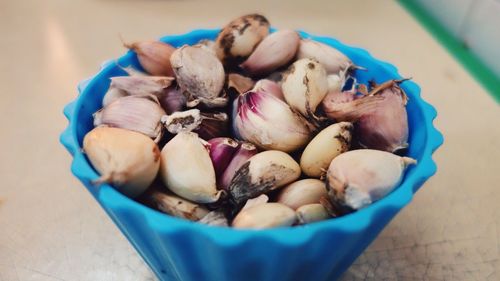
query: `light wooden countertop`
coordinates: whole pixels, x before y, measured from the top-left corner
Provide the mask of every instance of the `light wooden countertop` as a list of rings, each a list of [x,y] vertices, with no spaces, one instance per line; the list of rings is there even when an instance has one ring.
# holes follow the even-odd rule
[[[299,28],[315,34],[333,36],[348,44],[359,46],[371,51],[374,56],[397,65],[404,76],[411,76],[422,88],[422,96],[437,108],[439,114],[436,124],[445,137],[445,143],[435,155],[439,171],[416,195],[412,203],[400,213],[344,276],[342,280],[500,280],[499,242],[500,238],[500,112],[498,104],[394,1],[265,1],[213,1],[191,0],[182,1],[82,0],[13,1],[0,2],[0,133],[0,281],[50,280],[155,280],[151,272],[90,195],[70,172],[71,157],[58,142],[58,136],[67,123],[62,114],[62,107],[76,96],[76,83],[96,72],[101,62],[124,54],[118,34],[129,40],[149,39],[202,27],[218,27],[239,14],[257,11],[264,13],[277,28]]]

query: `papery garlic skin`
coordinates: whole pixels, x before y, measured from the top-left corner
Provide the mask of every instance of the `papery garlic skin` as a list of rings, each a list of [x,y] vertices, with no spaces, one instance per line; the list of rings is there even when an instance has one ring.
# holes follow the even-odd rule
[[[169,190],[186,199],[199,203],[211,203],[217,201],[220,195],[216,188],[216,175],[208,151],[196,133],[181,131],[171,140],[167,143],[161,151],[161,163],[160,172],[161,178]]]
[[[250,14],[238,18],[232,21],[222,29],[217,38],[214,47],[218,58],[226,65],[236,65],[242,61],[252,53],[255,48],[269,33],[269,21],[264,16],[257,14]]]
[[[254,92],[250,91],[239,97],[238,102],[237,113],[233,121],[233,125],[241,138],[252,143],[265,150],[278,150],[286,152],[290,152],[298,149],[304,146],[308,141],[310,137],[310,129],[306,120],[292,111],[286,103],[273,95],[267,94],[263,92]]]
[[[265,37],[248,58],[245,62],[239,66],[252,76],[262,76],[268,74],[281,67],[286,65],[294,58],[298,48],[300,40],[300,37],[296,31],[290,30],[279,30]]]
[[[300,42],[299,48],[297,52],[297,58],[300,59],[306,58],[313,59],[317,61],[324,66],[325,70],[330,74],[333,73],[335,74],[348,69],[353,65],[352,61],[348,57],[338,50],[332,47],[325,44],[308,39],[302,39]]]
[[[300,224],[307,224],[311,223],[328,219],[330,216],[326,210],[321,204],[317,203],[313,204],[310,204],[301,206],[301,207],[296,210],[297,219]]]
[[[214,104],[214,100],[218,99],[225,81],[225,74],[224,69],[221,63],[214,54],[199,46],[191,46],[185,45],[174,52],[170,58],[177,82],[181,89],[186,90],[192,99],[198,99],[203,103],[209,106]]]
[[[380,199],[389,193],[400,184],[405,170],[410,165],[416,163],[416,160],[408,157],[401,157],[388,152],[368,149],[361,149],[346,152],[333,159],[329,167],[327,174],[327,184],[328,194],[331,202],[344,212],[361,209]]]
[[[286,205],[295,210],[304,205],[315,203],[319,203],[320,198],[327,195],[327,192],[325,184],[323,181],[316,179],[304,179],[292,183],[283,188],[280,192],[277,198],[276,202]]]
[[[225,227],[229,226],[228,220],[227,219],[224,214],[220,211],[212,211],[208,213],[208,214],[198,221],[200,223],[212,226],[220,226]]]
[[[197,221],[205,217],[209,212],[206,208],[198,204],[191,202],[173,194],[169,193],[160,192],[155,190],[150,192],[146,195],[146,199],[154,208],[172,216],[187,219],[193,221]]]
[[[228,76],[228,89],[233,89],[235,90],[237,95],[240,95],[250,90],[254,87],[255,83],[251,78],[235,73],[230,73]]]
[[[353,129],[352,123],[346,122],[341,122],[329,126],[321,131],[311,140],[302,153],[300,160],[300,165],[303,172],[309,176],[319,178],[325,173],[329,165],[333,159],[342,153],[346,152],[350,148],[351,138],[351,133]]]
[[[160,164],[160,152],[158,146],[148,137],[140,133],[124,129],[108,127],[97,127],[86,134],[83,141],[83,150],[89,159],[93,167],[98,171],[101,176],[95,183],[109,183],[125,195],[133,198],[144,192],[153,181],[157,174]]]
[[[277,227],[290,226],[296,221],[296,214],[291,208],[279,203],[265,203],[242,210],[233,220],[232,225],[235,228],[242,228],[261,229]]]
[[[152,96],[125,96],[114,101],[94,114],[94,126],[104,125],[112,127],[116,127],[130,130],[142,133],[152,138],[157,141],[162,135],[162,126],[160,120],[165,114],[164,110],[160,106],[156,98]]]
[[[175,51],[175,48],[169,44],[158,41],[143,41],[141,42],[136,42],[129,44],[124,43],[124,46],[133,51],[137,53],[137,57],[141,65],[148,73],[152,75],[165,76],[173,76],[173,70],[170,62],[170,58],[171,54]]]
[[[271,150],[259,153],[251,157],[236,173],[229,186],[230,193],[232,202],[236,205],[239,205],[248,199],[253,198],[259,195],[282,187],[294,181],[300,177],[301,172],[300,167],[296,161],[289,154],[275,150]]]
[[[257,148],[253,144],[246,142],[242,142],[239,146],[237,150],[234,154],[230,162],[224,171],[219,180],[220,188],[224,189],[228,189],[229,186],[234,176],[244,163],[253,156],[258,153]]]
[[[174,77],[160,76],[119,76],[117,77],[112,77],[110,87],[120,89],[124,91],[130,95],[142,96],[147,95],[157,95],[161,94],[164,90],[170,86],[174,80]]]
[[[283,80],[281,85],[286,102],[290,105],[291,108],[299,112],[304,116],[313,116],[316,109],[328,92],[328,85],[326,72],[323,66],[316,61],[307,58],[305,59],[301,59],[293,63],[290,67]]]
[[[341,92],[337,91],[332,91],[326,95],[322,102],[322,107],[327,117],[336,121],[341,121],[356,122],[362,117],[372,112],[383,103],[384,98],[379,95],[356,96],[354,91],[345,91]]]

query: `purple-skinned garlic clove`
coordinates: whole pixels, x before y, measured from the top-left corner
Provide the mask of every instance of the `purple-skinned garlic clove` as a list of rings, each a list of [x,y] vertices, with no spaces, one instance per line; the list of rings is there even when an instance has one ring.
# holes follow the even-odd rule
[[[217,138],[213,138],[208,141],[210,153],[210,157],[212,161],[215,171],[217,178],[220,178],[230,163],[235,153],[237,152],[239,144],[231,138],[223,137],[219,137]]]
[[[220,188],[224,189],[228,189],[229,185],[235,174],[241,167],[245,162],[253,156],[258,153],[257,148],[253,144],[246,142],[242,142],[239,146],[237,150],[234,154],[230,162],[226,168],[225,168],[223,173],[219,181]]]

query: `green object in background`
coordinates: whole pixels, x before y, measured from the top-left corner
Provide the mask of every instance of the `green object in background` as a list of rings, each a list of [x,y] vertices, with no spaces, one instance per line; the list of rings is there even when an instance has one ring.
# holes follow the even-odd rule
[[[428,14],[425,10],[412,0],[398,0],[399,3],[410,13],[446,48],[483,87],[500,103],[500,78],[495,75],[489,68],[480,61],[478,57],[471,52],[464,44],[449,33],[438,21]]]

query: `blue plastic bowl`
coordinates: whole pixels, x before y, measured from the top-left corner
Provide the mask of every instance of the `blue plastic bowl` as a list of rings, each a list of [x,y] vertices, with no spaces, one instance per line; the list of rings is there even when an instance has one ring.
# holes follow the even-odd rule
[[[81,83],[78,88],[79,96],[65,107],[64,112],[70,123],[61,136],[60,141],[74,157],[71,168],[72,172],[87,188],[153,270],[160,280],[216,281],[237,280],[243,281],[268,280],[335,280],[343,273],[399,211],[411,201],[413,195],[436,170],[436,166],[432,159],[432,154],[443,142],[442,136],[432,125],[437,113],[433,107],[421,99],[419,87],[412,81],[403,82],[402,86],[410,98],[407,107],[410,131],[408,155],[418,160],[418,164],[409,168],[401,185],[386,197],[366,208],[346,216],[300,227],[291,227],[257,231],[249,230],[234,230],[230,228],[212,227],[165,215],[129,199],[108,185],[96,187],[89,182],[99,177],[81,150],[82,140],[85,134],[93,128],[92,114],[100,108],[102,99],[109,86],[111,77],[126,74],[113,61],[104,64],[95,76]],[[332,38],[314,36],[300,31],[302,38],[310,38],[332,46],[342,51],[357,65],[365,67],[369,71],[357,71],[357,79],[362,82],[372,79],[379,83],[392,79],[402,78],[394,66],[376,59],[364,50],[347,46]],[[219,30],[196,30],[186,34],[164,37],[160,40],[176,46],[195,43],[202,39],[215,39]],[[140,68],[136,55],[131,51],[117,60],[119,65]]]

